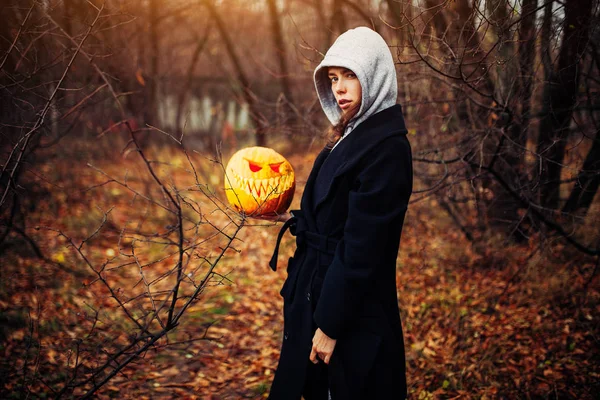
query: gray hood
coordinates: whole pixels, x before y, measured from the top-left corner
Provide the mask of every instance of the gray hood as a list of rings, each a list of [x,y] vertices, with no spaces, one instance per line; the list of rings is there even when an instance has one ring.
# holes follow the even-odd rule
[[[364,27],[359,27],[349,30],[339,36],[327,52],[323,60],[316,68],[313,76],[317,93],[322,107],[330,122],[334,125],[340,120],[342,112],[335,99],[328,76],[326,67],[334,66],[347,68],[353,71],[359,80],[362,90],[362,100],[360,108],[357,114],[351,121],[345,134],[374,114],[396,104],[397,96],[397,82],[395,66],[389,47],[381,36],[370,28]]]

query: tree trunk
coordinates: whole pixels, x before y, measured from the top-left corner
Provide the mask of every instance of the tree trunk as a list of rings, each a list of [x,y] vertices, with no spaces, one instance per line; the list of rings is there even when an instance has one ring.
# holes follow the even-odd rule
[[[486,5],[489,11],[489,20],[496,35],[498,54],[495,69],[496,82],[495,87],[495,97],[499,99],[498,104],[509,104],[514,85],[518,79],[518,63],[514,61],[514,34],[511,29],[512,15],[511,7],[507,0],[487,0]]]
[[[332,9],[330,28],[331,31],[335,31],[336,26],[339,35],[347,30],[346,26],[347,26],[345,15],[343,12],[342,5],[343,0],[333,0]]]
[[[145,20],[141,18],[134,22],[136,29],[140,32],[137,36],[137,63],[136,78],[132,77],[124,81],[120,86],[121,91],[127,91],[140,90],[141,85],[144,96],[127,96],[124,98],[125,106],[129,113],[134,119],[138,125],[143,125],[141,120],[145,117],[148,101],[146,94],[148,90],[144,76],[147,77],[147,73],[146,68],[147,62],[146,58],[147,52],[146,48],[147,44],[146,35],[141,33],[145,31],[146,25]],[[144,136],[140,134],[140,140],[144,141]]]
[[[425,2],[427,9],[427,11],[423,13],[430,19],[433,20],[433,25],[435,29],[435,36],[440,40],[446,40],[446,36],[448,28],[447,22],[443,12],[445,6],[445,2],[441,0],[426,0]],[[428,23],[426,25],[428,28],[432,25]],[[427,33],[431,33],[429,28]]]
[[[64,7],[63,18],[63,25],[65,30],[69,36],[72,36],[72,19],[74,14],[73,9],[73,0],[63,0]]]
[[[478,31],[475,25],[475,14],[469,0],[456,0],[455,6],[459,17],[458,26],[454,30],[452,36],[456,38],[456,45],[459,46],[459,40],[464,43],[463,58],[460,62],[460,71],[466,82],[470,85],[478,85],[476,88],[478,92],[485,96],[492,96],[495,92],[495,85],[490,76],[488,63],[486,59],[489,55],[483,50]],[[476,83],[481,82],[481,84]]]
[[[399,38],[399,42],[402,47],[409,46],[411,42],[410,21],[412,18],[412,13],[411,2],[407,0],[398,1],[394,0],[386,0],[388,7],[393,18],[394,19]]]
[[[592,0],[567,0],[565,7],[565,17],[563,27],[563,37],[559,55],[557,69],[551,73],[550,79],[545,83],[542,113],[540,123],[537,150],[539,164],[536,168],[539,173],[539,201],[542,206],[553,209],[558,209],[560,199],[559,194],[562,165],[572,114],[572,109],[576,102],[580,73],[580,61],[588,43],[588,35],[592,12]]]
[[[578,174],[577,179],[568,199],[562,210],[565,212],[574,212],[581,209],[582,216],[586,214],[597,192],[600,185],[600,133],[596,131],[596,136],[585,160],[582,169]]]
[[[267,121],[259,110],[249,85],[249,81],[244,71],[241,63],[237,55],[232,41],[229,35],[226,27],[222,19],[214,5],[210,0],[204,0],[203,3],[208,9],[216,24],[237,75],[238,82],[241,87],[242,94],[244,99],[248,105],[250,116],[255,126],[256,132],[256,142],[257,146],[266,146],[266,135]]]
[[[343,4],[349,9],[364,19],[365,24],[377,32],[381,31],[380,27],[379,18],[372,18],[371,11],[369,5],[361,4],[348,0],[344,0]]]
[[[483,49],[479,32],[475,24],[475,10],[468,0],[457,0],[454,5],[459,22],[455,28],[449,30],[450,39],[457,44],[457,53],[462,55],[457,73],[472,90],[473,99],[490,106],[495,104],[502,105],[509,109],[509,95],[517,75],[518,62],[511,63],[514,51],[510,36],[510,15],[506,0],[494,0],[486,4],[494,9],[489,17],[490,29],[495,30],[498,50],[493,56]],[[504,116],[496,121],[490,119],[490,110],[467,100],[458,102],[458,113],[460,120],[471,121],[471,126],[486,132],[478,145],[483,151],[475,151],[471,154],[480,154],[480,159],[475,159],[477,165],[484,165],[496,171],[502,180],[512,187],[519,187],[521,179],[517,160],[522,157],[523,149],[513,143],[509,138],[522,135],[518,124],[511,124],[511,118]],[[491,175],[483,175],[478,183],[480,187],[476,188],[487,194],[479,198],[479,228],[509,235],[514,239],[519,240],[524,239],[515,226],[519,219],[518,204],[512,195]],[[498,59],[505,63],[495,70],[490,70]],[[471,173],[476,174],[480,171],[476,167]],[[495,75],[495,79],[490,75],[493,71]],[[460,94],[456,93],[457,99]]]
[[[181,89],[177,104],[176,125],[177,129],[180,134],[183,134],[183,128],[185,124],[181,122],[184,106],[190,89],[194,71],[201,54],[208,40],[211,28],[211,24],[207,22],[206,30],[203,37],[199,38],[187,71],[184,85]]]
[[[520,114],[521,118],[518,134],[510,138],[522,149],[516,162],[518,166],[519,172],[523,172],[523,155],[525,146],[526,146],[531,115],[531,101],[533,89],[533,65],[535,58],[535,39],[536,35],[535,22],[535,11],[537,8],[537,0],[523,0],[522,9],[522,18],[519,30],[519,56],[520,78],[519,91],[520,95],[517,100],[521,100],[521,110]]]
[[[279,19],[280,17],[277,8],[275,0],[267,0],[271,20],[272,34],[274,42],[276,56],[278,60],[279,64],[280,83],[282,91],[287,101],[290,105],[294,104],[290,81],[289,80],[289,71],[287,63],[287,52],[283,38],[283,34]],[[286,104],[286,109],[289,110],[289,108]]]
[[[158,0],[149,0],[149,33],[150,55],[150,60],[149,81],[147,85],[148,93],[148,102],[145,109],[144,122],[151,125],[156,125],[158,108],[157,104],[158,98],[159,64],[159,41],[157,25],[158,25]]]
[[[500,177],[517,192],[527,186],[527,177],[524,164],[528,127],[530,123],[533,65],[535,57],[535,10],[537,6],[537,0],[524,0],[522,5],[518,47],[518,58],[513,62],[515,50],[512,40],[513,33],[509,29],[510,20],[509,5],[505,0],[497,0],[486,3],[491,10],[490,20],[496,28],[496,32],[499,42],[499,54],[502,64],[497,68],[496,95],[505,106],[507,111],[504,125],[496,125],[502,136],[495,139],[502,144],[491,150],[495,152],[495,169]],[[488,208],[488,219],[495,230],[511,233],[516,240],[526,239],[521,233],[524,227],[515,230],[515,226],[521,219],[518,213],[519,203],[509,191],[497,182],[492,182],[487,186],[494,192],[494,197]]]
[[[327,16],[326,18],[323,2],[320,0],[315,0],[315,8],[319,22],[322,28],[323,36],[323,41],[321,49],[317,49],[322,52],[326,52],[330,45],[331,45],[332,35],[331,29],[328,29],[329,26],[327,22]]]
[[[542,23],[540,39],[541,43],[541,55],[542,63],[544,70],[544,78],[547,83],[550,79],[552,68],[552,61],[550,52],[552,33],[553,0],[549,0],[545,5],[544,10],[543,22]]]
[[[521,19],[519,27],[519,39],[517,47],[518,51],[519,76],[515,81],[515,94],[509,98],[509,109],[514,116],[509,123],[505,133],[509,139],[501,152],[504,156],[508,167],[503,170],[507,172],[512,171],[511,177],[506,176],[507,182],[513,185],[516,191],[527,191],[527,198],[530,194],[527,189],[529,182],[525,160],[525,155],[529,133],[529,126],[531,122],[531,107],[533,88],[533,66],[536,54],[535,41],[536,37],[535,16],[537,5],[537,0],[523,0],[521,12]],[[524,240],[526,235],[522,233],[528,231],[529,219],[519,219],[517,212],[519,205],[516,199],[503,188],[500,188],[504,203],[513,208],[513,218],[520,226],[516,229],[511,229],[517,240]]]

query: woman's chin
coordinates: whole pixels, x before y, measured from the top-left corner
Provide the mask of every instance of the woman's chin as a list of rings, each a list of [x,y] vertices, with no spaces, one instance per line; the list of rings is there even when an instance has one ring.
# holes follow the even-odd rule
[[[340,106],[340,107],[342,111],[344,114],[348,112],[352,107],[352,103],[346,103]]]

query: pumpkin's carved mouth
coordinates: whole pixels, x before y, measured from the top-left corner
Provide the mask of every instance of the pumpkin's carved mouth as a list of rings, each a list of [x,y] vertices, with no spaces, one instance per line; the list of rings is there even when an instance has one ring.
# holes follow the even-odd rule
[[[292,187],[294,182],[293,174],[289,174],[278,177],[275,177],[267,179],[259,179],[245,178],[240,176],[230,169],[229,172],[237,187],[241,189],[256,200],[262,203],[272,197],[276,197],[284,193]]]

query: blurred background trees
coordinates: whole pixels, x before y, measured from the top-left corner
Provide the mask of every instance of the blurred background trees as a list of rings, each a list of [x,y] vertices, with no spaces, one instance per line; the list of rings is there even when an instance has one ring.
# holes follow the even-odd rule
[[[213,155],[219,143],[225,156],[246,145],[267,145],[287,154],[318,151],[327,123],[314,92],[311,72],[339,33],[362,24],[377,30],[388,41],[397,62],[399,102],[403,106],[414,151],[416,185],[413,203],[431,199],[453,220],[476,250],[484,251],[490,240],[543,246],[556,238],[578,253],[598,257],[600,244],[598,190],[600,184],[599,85],[600,68],[598,2],[594,0],[384,0],[265,0],[249,1],[227,0],[4,0],[0,5],[0,124],[1,150],[0,251],[7,256],[23,250],[46,262],[51,258],[32,231],[39,222],[32,217],[44,201],[51,201],[62,191],[74,190],[63,185],[63,176],[54,173],[51,185],[39,185],[49,177],[39,167],[66,159],[87,161],[118,156],[128,149],[153,152],[173,147]],[[177,191],[165,184],[174,195],[169,207],[177,207]]]
[[[597,3],[592,1],[553,2],[492,0],[488,1],[258,1],[249,3],[233,1],[111,1],[80,2],[64,1],[3,2],[2,59],[3,208],[9,207],[18,189],[22,165],[40,145],[46,147],[75,131],[77,137],[94,137],[125,118],[141,128],[150,126],[185,137],[194,148],[211,151],[220,140],[233,146],[253,143],[272,146],[301,143],[309,145],[326,127],[313,92],[311,71],[337,34],[352,26],[367,25],[377,29],[390,44],[398,63],[400,96],[420,153],[436,157],[420,157],[418,171],[445,189],[439,197],[456,216],[476,210],[477,224],[461,218],[471,236],[498,229],[520,240],[540,230],[560,231],[566,215],[580,222],[591,207],[598,188],[596,122]],[[594,253],[595,246],[571,235],[583,251]],[[449,201],[448,193],[461,191],[461,202]],[[144,140],[157,140],[161,135],[148,135]]]

